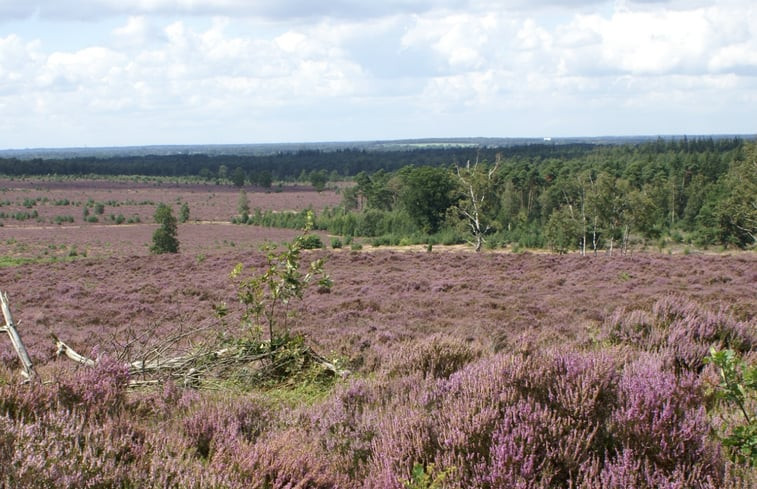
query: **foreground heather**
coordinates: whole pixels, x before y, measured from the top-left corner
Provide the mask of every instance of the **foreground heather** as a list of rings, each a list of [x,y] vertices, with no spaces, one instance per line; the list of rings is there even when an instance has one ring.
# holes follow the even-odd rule
[[[611,261],[527,257],[342,254],[331,259],[335,290],[304,310],[299,327],[320,345],[344,352],[355,373],[348,380],[299,379],[300,384],[240,392],[239,387],[197,391],[169,383],[156,390],[126,391],[123,364],[106,356],[96,370],[78,369],[44,357],[41,342],[34,347],[49,383],[24,387],[9,381],[0,386],[0,461],[0,479],[7,487],[218,487],[338,487],[397,488],[410,487],[555,488],[752,487],[757,481],[753,469],[732,463],[718,439],[732,419],[732,412],[710,394],[718,373],[703,361],[711,346],[730,349],[752,362],[756,360],[753,260],[694,257],[674,259],[641,256]],[[206,264],[194,264],[195,287],[202,291],[216,281],[199,272]],[[157,261],[130,272],[148,280]],[[0,378],[11,380],[13,360],[7,357]],[[82,300],[97,293],[97,287],[75,289]],[[88,276],[96,283],[100,265],[95,261]],[[162,295],[156,293],[151,307],[160,308]],[[209,267],[223,269],[227,261],[219,259]],[[19,293],[25,304],[33,299]]]

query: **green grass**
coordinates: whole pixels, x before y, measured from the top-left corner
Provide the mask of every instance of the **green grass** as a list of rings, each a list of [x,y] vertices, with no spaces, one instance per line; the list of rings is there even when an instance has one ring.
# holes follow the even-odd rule
[[[64,256],[66,257],[47,256],[27,257],[5,256],[0,256],[0,268],[6,268],[17,267],[32,264],[45,264],[61,262],[69,262],[79,258],[83,258],[86,256],[74,255]]]

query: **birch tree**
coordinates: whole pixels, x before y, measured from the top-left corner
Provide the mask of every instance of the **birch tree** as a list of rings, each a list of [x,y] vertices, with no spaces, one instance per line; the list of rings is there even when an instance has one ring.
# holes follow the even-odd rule
[[[496,172],[500,163],[499,156],[494,166],[487,169],[485,164],[479,164],[478,159],[472,166],[469,160],[464,167],[456,166],[456,173],[466,195],[458,204],[457,207],[461,215],[465,220],[473,236],[473,243],[476,253],[480,251],[485,240],[485,236],[491,229],[492,215],[493,217],[492,207],[496,204],[497,200],[494,193]]]

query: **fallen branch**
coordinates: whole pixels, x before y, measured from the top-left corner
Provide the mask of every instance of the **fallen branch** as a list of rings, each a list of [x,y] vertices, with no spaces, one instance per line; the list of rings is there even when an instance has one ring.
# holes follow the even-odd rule
[[[274,369],[282,365],[274,363],[278,351],[252,351],[240,345],[211,350],[201,350],[191,354],[164,358],[149,354],[145,359],[127,362],[131,379],[129,385],[134,387],[159,384],[166,378],[181,380],[184,385],[197,385],[203,377],[211,376],[212,371],[216,373],[215,377],[224,377],[229,370],[244,365],[260,363],[259,372],[265,373],[267,369]],[[302,358],[319,365],[326,371],[343,378],[351,373],[347,370],[340,369],[306,345],[299,352]],[[63,356],[75,362],[88,367],[96,367],[97,361],[80,354],[56,336],[52,335],[56,343],[57,356]]]
[[[97,364],[95,361],[84,356],[78,353],[61,340],[54,334],[50,336],[52,336],[56,343],[56,356],[58,357],[64,355],[68,358],[76,362],[89,367],[93,367]]]
[[[4,331],[8,333],[14,348],[20,360],[23,369],[22,374],[29,380],[35,378],[36,374],[32,362],[24,345],[17,331],[9,305],[7,294],[0,291],[0,304],[5,321],[5,326],[0,327],[0,331]]]

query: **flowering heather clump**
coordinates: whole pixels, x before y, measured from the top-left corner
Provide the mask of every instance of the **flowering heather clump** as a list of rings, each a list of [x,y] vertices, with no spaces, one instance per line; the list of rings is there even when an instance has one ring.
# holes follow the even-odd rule
[[[98,425],[89,424],[84,416],[68,411],[51,411],[36,420],[27,422],[23,420],[9,421],[5,417],[4,428],[13,436],[13,444],[8,452],[0,453],[3,462],[0,466],[0,481],[7,487],[39,488],[59,486],[88,488],[111,487],[121,487],[123,483],[128,482],[132,463],[141,457],[143,435],[136,429],[128,425],[114,425],[113,421]]]
[[[722,310],[714,312],[701,306],[697,303],[680,297],[669,296],[659,300],[654,304],[651,313],[641,310],[627,312],[622,309],[616,310],[607,320],[604,327],[606,337],[612,342],[629,344],[648,351],[659,351],[668,352],[678,368],[700,372],[710,348],[731,348],[740,352],[753,351],[757,346],[757,336],[754,322],[739,321]]]
[[[492,437],[490,463],[479,467],[477,480],[478,486],[493,488],[514,488],[547,487],[562,485],[570,480],[572,475],[578,471],[583,453],[593,434],[589,429],[577,429],[567,420],[558,416],[548,408],[532,401],[522,400],[513,405],[506,407]]]
[[[268,407],[257,399],[250,397],[236,398],[233,402],[202,402],[193,413],[184,418],[183,429],[189,449],[201,458],[208,459],[217,451],[224,448],[224,445],[238,441],[253,442],[267,429],[272,420],[271,412]]]
[[[233,459],[233,463],[238,465],[240,474],[244,477],[245,484],[238,487],[268,489],[310,488],[317,489],[327,489],[352,486],[348,477],[342,474],[339,467],[334,466],[327,453],[309,438],[305,432],[296,428],[286,428],[266,436],[253,445],[246,447]]]
[[[129,403],[129,409],[143,414],[155,416],[159,418],[167,418],[177,414],[186,412],[191,405],[200,400],[200,395],[196,390],[182,388],[170,379],[167,379],[164,383],[161,389],[132,396]]]
[[[369,472],[365,484],[367,488],[403,488],[403,482],[409,479],[412,469],[416,463],[424,463],[433,460],[437,447],[433,429],[434,421],[432,416],[419,407],[406,405],[394,407],[389,411],[382,411],[378,413],[380,417],[376,427],[377,434],[372,443],[372,455],[369,465]]]
[[[371,454],[371,443],[376,435],[376,413],[371,409],[376,401],[374,392],[365,380],[356,380],[340,388],[321,406],[311,414],[310,421],[314,435],[319,441],[321,449],[330,454],[337,462],[338,466],[353,479],[364,472],[365,465]]]
[[[35,419],[49,411],[57,408],[58,402],[58,393],[49,386],[36,382],[25,385],[17,383],[3,383],[0,379],[0,416],[7,416],[10,420],[26,419],[28,420]]]
[[[618,445],[624,450],[631,450],[641,460],[647,461],[658,470],[669,475],[678,470],[684,473],[697,469],[705,475],[712,477],[717,476],[718,450],[708,439],[710,428],[703,403],[703,392],[696,374],[686,372],[677,375],[666,369],[660,359],[654,356],[647,355],[625,368],[618,386],[618,407],[611,417],[611,429]]]
[[[604,352],[585,353],[572,351],[564,353],[558,353],[548,362],[551,371],[546,377],[549,406],[579,423],[594,424],[603,424],[614,407],[617,394],[616,389],[618,378],[617,371],[617,361]]]
[[[425,377],[446,378],[462,367],[480,356],[482,352],[470,344],[441,335],[434,335],[419,341],[409,342],[397,350],[390,362],[389,375],[406,375],[412,372],[419,372]]]
[[[102,416],[115,413],[121,408],[124,402],[129,378],[129,367],[122,362],[104,355],[97,363],[94,368],[81,368],[73,375],[69,377],[63,376],[60,381],[58,397],[61,404],[70,409],[78,409],[95,416]]]

